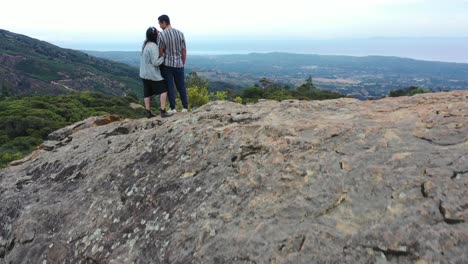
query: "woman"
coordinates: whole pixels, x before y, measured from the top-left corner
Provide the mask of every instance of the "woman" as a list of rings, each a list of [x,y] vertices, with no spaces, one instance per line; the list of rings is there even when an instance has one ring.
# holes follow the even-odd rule
[[[150,107],[151,95],[160,95],[160,99],[161,103],[160,107],[161,111],[161,117],[167,117],[173,114],[166,111],[167,87],[161,74],[159,66],[163,63],[164,57],[159,51],[157,44],[158,30],[154,27],[149,27],[146,32],[146,39],[143,46],[140,62],[140,77],[142,78],[144,89],[144,98],[146,113],[148,118],[156,116],[151,112]]]

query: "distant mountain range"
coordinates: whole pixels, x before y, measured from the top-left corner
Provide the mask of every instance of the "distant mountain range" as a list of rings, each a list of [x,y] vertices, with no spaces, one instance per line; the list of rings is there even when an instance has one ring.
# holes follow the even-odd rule
[[[192,70],[214,82],[221,82],[229,85],[251,86],[263,77],[282,83],[296,86],[304,82],[308,76],[312,76],[315,84],[320,88],[332,90],[361,99],[369,99],[387,96],[390,90],[414,86],[422,87],[436,91],[443,90],[468,90],[468,64],[425,61],[396,57],[374,56],[359,57],[349,56],[321,55],[281,53],[252,53],[240,55],[189,55],[187,66],[187,72]],[[106,52],[84,51],[91,55],[121,62],[134,66],[138,65],[140,52]]]
[[[142,90],[138,74],[138,70],[125,64],[91,56],[82,52],[58,47],[49,43],[0,29],[0,85],[8,88],[10,95],[55,94],[61,94],[73,91],[93,91],[111,95],[120,95],[130,93],[140,94]]]

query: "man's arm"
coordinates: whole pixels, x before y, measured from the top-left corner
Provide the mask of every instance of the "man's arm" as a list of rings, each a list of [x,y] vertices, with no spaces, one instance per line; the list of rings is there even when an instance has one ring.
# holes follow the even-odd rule
[[[186,47],[186,43],[185,38],[183,33],[181,33],[182,37],[181,36],[182,40],[182,59],[183,65],[185,68],[186,61],[187,51]]]
[[[187,49],[185,48],[183,48],[182,51],[182,60],[184,67],[186,63],[186,61]]]

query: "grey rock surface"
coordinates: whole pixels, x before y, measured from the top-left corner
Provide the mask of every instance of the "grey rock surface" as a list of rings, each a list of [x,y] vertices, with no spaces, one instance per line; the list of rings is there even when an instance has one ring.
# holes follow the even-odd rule
[[[52,134],[46,148],[39,149],[28,158],[0,171],[0,263],[420,263],[468,263],[468,92],[458,91],[361,102],[353,99],[308,102],[304,101],[262,102],[247,106],[226,102],[211,103],[190,114],[179,114],[168,119],[114,120],[93,125],[88,120]]]

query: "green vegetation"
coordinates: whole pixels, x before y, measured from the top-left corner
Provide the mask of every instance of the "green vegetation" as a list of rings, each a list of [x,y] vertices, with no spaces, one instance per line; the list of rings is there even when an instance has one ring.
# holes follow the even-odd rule
[[[238,96],[236,96],[233,101],[236,103],[242,104],[243,102],[243,101],[242,97]]]
[[[227,92],[209,92],[206,86],[199,87],[201,86],[192,86],[187,88],[187,92],[189,104],[189,110],[195,109],[211,101],[227,100]],[[177,108],[178,111],[182,110],[182,104],[180,98],[176,98]]]
[[[240,94],[234,93],[232,89],[228,89],[224,91],[218,91],[210,92],[210,82],[204,78],[200,76],[195,72],[191,72],[186,79],[188,90],[189,103],[192,109],[198,107],[210,101],[223,100],[233,101],[239,103],[254,103],[261,99],[267,99],[280,101],[289,99],[312,100],[319,100],[334,99],[344,97],[343,95],[335,92],[325,90],[317,89],[313,83],[312,77],[310,75],[305,81],[305,83],[292,90],[289,85],[282,85],[265,78],[260,79],[259,82],[252,87],[247,88],[240,92]]]
[[[210,95],[206,86],[204,87],[195,86],[187,88],[187,92],[189,103],[189,108],[193,109],[201,106],[209,102],[210,100]]]
[[[290,85],[282,85],[271,81],[263,77],[259,82],[259,83],[252,87],[245,89],[242,94],[242,101],[245,103],[256,102],[260,99],[268,99],[280,101],[289,99],[312,100],[319,100],[334,99],[339,98],[344,96],[338,93],[330,91],[318,89],[314,86],[311,75],[306,79],[305,83],[299,86],[295,89],[291,89]]]
[[[186,77],[186,86],[189,87],[204,87],[208,88],[209,86],[209,81],[206,79],[198,75],[197,72],[193,71],[191,71]]]
[[[429,93],[433,91],[419,87],[413,86],[405,88],[390,91],[389,96],[391,97],[408,96],[412,96],[416,94]]]
[[[224,91],[220,91],[210,92],[208,88],[210,84],[209,84],[208,80],[204,79],[195,72],[190,72],[186,78],[186,82],[187,92],[189,104],[189,109],[194,109],[199,107],[209,102],[209,101],[226,100],[228,99],[228,92]],[[181,99],[177,98],[177,107],[181,110],[182,105],[180,100]]]
[[[334,99],[344,97],[343,95],[335,92],[319,89],[315,87],[311,76],[308,77],[303,84],[294,89],[287,85],[282,85],[265,78],[260,79],[258,83],[251,87],[244,89],[238,93],[229,88],[224,91],[210,91],[211,83],[206,79],[200,76],[195,72],[190,72],[186,78],[186,82],[189,105],[189,109],[195,109],[211,101],[216,101],[221,100],[232,101],[238,103],[254,103],[261,99],[267,99],[279,101],[290,99],[309,100],[319,100]],[[177,107],[180,112],[182,105],[180,99],[177,97]],[[157,101],[154,105],[158,105]]]
[[[129,118],[136,118],[143,117],[144,113],[140,108],[136,110],[129,107],[130,102],[138,103],[134,96],[118,97],[106,96],[101,94],[88,92],[74,93],[58,96],[49,96],[45,95],[35,96],[13,97],[5,98],[0,101],[0,167],[6,166],[9,162],[23,157],[28,154],[42,143],[49,133],[65,126],[92,116],[102,115],[107,113],[114,114]]]

